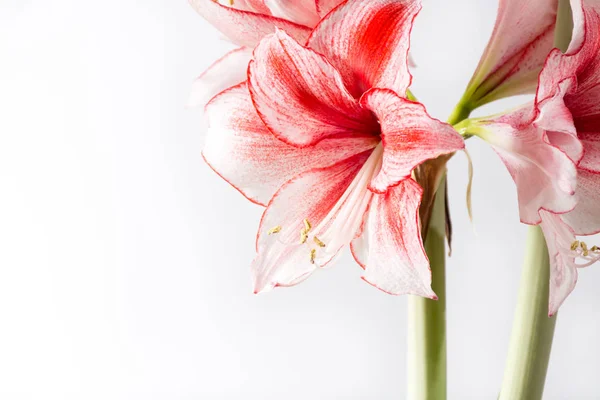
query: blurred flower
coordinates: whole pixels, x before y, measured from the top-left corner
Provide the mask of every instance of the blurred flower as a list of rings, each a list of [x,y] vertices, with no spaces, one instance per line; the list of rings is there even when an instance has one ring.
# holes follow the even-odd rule
[[[257,236],[257,255],[252,266],[255,293],[298,283],[332,260],[343,246],[350,245],[355,259],[365,270],[363,279],[386,292],[394,294],[412,294],[434,298],[428,261],[423,248],[419,216],[422,188],[410,177],[413,170],[423,162],[464,148],[464,141],[451,126],[430,117],[421,104],[405,99],[405,93],[412,79],[408,69],[409,38],[413,20],[421,7],[417,0],[350,0],[334,10],[316,27],[305,47],[281,30],[261,40],[248,67],[248,80],[217,95],[206,107],[209,129],[203,154],[208,164],[249,199],[266,207]]]
[[[231,51],[212,65],[202,74],[198,77],[194,83],[188,106],[204,106],[210,99],[221,91],[245,81],[247,66],[252,56],[252,50],[263,37],[274,32],[277,28],[282,29],[299,42],[304,44],[322,16],[326,14],[344,0],[220,0],[189,0],[192,7],[203,17],[225,35],[228,40],[239,47]]]

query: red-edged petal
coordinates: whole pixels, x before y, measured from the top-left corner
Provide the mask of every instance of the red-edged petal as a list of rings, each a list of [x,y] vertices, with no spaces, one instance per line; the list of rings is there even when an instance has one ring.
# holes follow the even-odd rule
[[[282,31],[263,39],[254,52],[254,60],[250,62],[248,73],[250,90],[257,110],[265,123],[277,137],[288,143],[299,146],[310,146],[327,137],[346,136],[357,134],[376,134],[378,130],[377,122],[370,112],[362,108],[356,100],[346,90],[338,73],[325,58],[311,50],[304,48]]]
[[[575,206],[576,168],[572,160],[563,152],[548,142],[544,130],[535,126],[530,116],[533,112],[528,106],[493,121],[483,122],[484,132],[479,135],[492,145],[508,169],[517,187],[521,221],[528,224],[536,224],[540,222],[539,210],[543,209],[557,213],[563,213],[572,210]]]
[[[343,161],[328,168],[311,170],[301,174],[284,185],[271,200],[262,218],[257,239],[257,256],[252,265],[252,269],[255,293],[266,291],[278,286],[290,286],[307,278],[318,265],[313,262],[320,248],[312,239],[301,244],[301,232],[305,227],[305,220],[309,221],[312,229],[321,224],[345,193],[369,156],[370,151]],[[279,227],[279,233],[269,233],[274,227]],[[311,256],[314,249],[315,256]]]
[[[472,99],[475,103],[483,104],[498,98],[521,93],[534,92],[537,85],[537,77],[549,52],[553,48],[554,30],[558,2],[554,0],[500,0],[495,26],[490,39],[477,68],[470,82],[468,91],[473,92]]]
[[[563,219],[573,230],[578,235],[588,235],[600,233],[600,173],[595,173],[583,170],[579,170],[577,180],[577,189],[576,189],[578,200],[577,205],[574,210],[563,215]]]
[[[223,57],[214,63],[194,81],[188,102],[188,106],[193,107],[204,107],[213,97],[229,87],[235,86],[247,80],[247,66],[252,56],[252,51],[247,48],[243,47],[234,50],[228,53]]]
[[[316,0],[316,8],[319,16],[322,17],[326,16],[328,13],[344,1],[345,0]]]
[[[575,235],[568,225],[562,220],[561,216],[545,211],[540,212],[542,222],[540,225],[545,236],[550,258],[549,308],[549,315],[551,316],[555,314],[564,301],[573,290],[576,284],[578,274],[574,256],[571,250],[571,246],[575,239]]]
[[[358,263],[366,269],[362,279],[385,292],[396,295],[411,294],[436,299],[436,295],[431,288],[431,273],[428,260],[422,244],[418,212],[422,195],[422,189],[414,180],[408,179],[383,194],[375,194],[372,199],[361,235],[352,242],[352,252]]]
[[[309,47],[322,54],[338,69],[351,93],[357,98],[372,87],[385,88],[396,91],[399,95],[404,95],[412,80],[408,67],[408,56],[410,33],[414,19],[421,8],[419,0],[348,0],[325,17],[314,30],[309,40]]]
[[[246,84],[244,83],[224,92],[213,99],[206,107],[206,114],[208,121],[207,137],[203,155],[208,164],[225,179],[252,201],[266,205],[278,188],[293,177],[309,169],[325,167],[375,147],[378,141],[374,138],[357,137],[342,139],[327,139],[310,148],[300,149],[286,144],[275,137],[264,125],[254,109]]]
[[[410,101],[399,96],[391,90],[371,89],[361,99],[361,104],[372,111],[377,117],[381,126],[381,135],[384,148],[383,163],[380,171],[371,183],[370,189],[381,194],[390,187],[409,177],[413,169],[428,159],[432,159],[444,154],[451,153],[464,148],[464,140],[451,126],[429,116],[422,104]]]
[[[233,0],[231,7],[236,9],[248,11],[268,15],[272,14],[271,13],[264,0]],[[230,4],[229,0],[221,0],[222,4],[223,2],[226,6]]]
[[[282,18],[307,26],[312,27],[316,26],[320,19],[316,7],[315,0],[265,0],[265,1],[273,15]]]
[[[274,32],[276,28],[284,29],[291,36],[300,41],[305,41],[309,36],[311,29],[305,26],[279,18],[267,15],[237,9],[220,4],[212,0],[188,0],[193,8],[204,18],[221,32],[234,43],[240,46],[251,47],[255,47],[263,37]]]

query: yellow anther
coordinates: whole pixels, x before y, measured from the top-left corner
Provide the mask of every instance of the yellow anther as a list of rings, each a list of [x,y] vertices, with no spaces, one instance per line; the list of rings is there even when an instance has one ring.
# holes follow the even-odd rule
[[[320,247],[326,247],[326,244],[320,240],[320,239],[315,236],[314,235],[313,239],[316,244]]]
[[[595,252],[596,252],[600,251],[600,248],[597,246],[595,245],[591,247],[590,251]]]
[[[275,234],[279,233],[282,229],[282,227],[280,226],[276,226],[272,228],[266,233],[269,235]]]
[[[306,230],[304,229],[302,229],[300,233],[300,244],[305,244],[308,238],[308,234]]]
[[[574,251],[579,247],[580,243],[579,241],[575,240],[571,245],[571,250]]]
[[[304,219],[305,232],[308,233],[311,229],[312,227],[309,221],[307,220],[309,219]]]
[[[311,264],[315,264],[316,253],[316,249],[311,249],[310,256],[310,260]]]
[[[586,243],[585,242],[581,242],[580,246],[583,251],[583,255],[586,256],[590,255],[589,254],[589,251]]]

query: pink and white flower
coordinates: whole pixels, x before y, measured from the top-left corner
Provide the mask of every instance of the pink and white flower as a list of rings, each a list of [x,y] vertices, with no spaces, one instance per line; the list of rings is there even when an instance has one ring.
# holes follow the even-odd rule
[[[279,30],[263,39],[256,48],[248,69],[248,81],[224,91],[212,99],[206,107],[209,129],[203,156],[209,165],[250,200],[267,207],[262,218],[257,238],[257,255],[252,266],[255,293],[279,286],[290,286],[302,281],[318,268],[329,264],[343,246],[350,245],[355,259],[364,269],[363,279],[386,292],[394,294],[412,294],[433,298],[429,265],[422,243],[419,216],[422,189],[411,177],[413,170],[423,162],[464,148],[464,141],[452,127],[429,116],[422,105],[404,98],[412,79],[408,69],[409,34],[421,3],[416,0],[350,0],[332,11],[315,29],[305,47],[289,34]]]
[[[500,98],[518,94],[533,93],[537,85],[537,78],[547,56],[553,47],[554,32],[558,0],[500,0],[495,25],[490,39],[465,93],[464,100],[468,102],[471,109]]]
[[[193,8],[203,17],[220,31],[230,41],[238,47],[228,53],[209,67],[206,71],[199,76],[194,83],[189,101],[190,106],[204,106],[213,96],[226,89],[245,81],[247,65],[252,56],[252,51],[262,38],[278,29],[282,29],[292,37],[301,43],[305,43],[313,29],[324,15],[344,0],[207,0],[206,0],[189,0]]]
[[[474,132],[492,144],[509,170],[517,186],[521,219],[526,224],[540,224],[545,235],[551,257],[550,314],[554,314],[574,287],[577,279],[577,268],[587,266],[600,259],[600,252],[597,247],[589,247],[583,242],[578,241],[576,237],[600,233],[600,120],[600,8],[597,2],[584,2],[573,0],[572,4],[574,24],[572,41],[566,54],[556,48],[550,53],[540,74],[536,97],[533,103],[511,113],[491,119],[483,119],[475,121]]]

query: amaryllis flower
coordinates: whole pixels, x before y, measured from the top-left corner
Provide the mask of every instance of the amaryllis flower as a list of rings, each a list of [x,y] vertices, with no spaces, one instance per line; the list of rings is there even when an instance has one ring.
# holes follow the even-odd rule
[[[521,219],[527,224],[540,224],[546,238],[551,258],[550,314],[554,314],[574,287],[577,279],[577,268],[589,265],[600,258],[598,248],[577,240],[575,237],[600,233],[600,72],[600,17],[597,8],[573,0],[574,32],[568,51],[564,54],[556,48],[551,52],[539,77],[539,85],[534,103],[510,114],[489,120],[476,121],[472,130],[492,144],[507,166],[517,185]]]
[[[296,284],[307,278],[317,268],[327,265],[345,245],[350,245],[355,259],[365,270],[363,279],[386,292],[396,294],[408,293],[433,298],[429,265],[422,243],[419,216],[422,189],[411,177],[412,171],[424,161],[463,149],[463,139],[452,127],[429,116],[422,105],[404,98],[412,79],[406,64],[412,21],[421,7],[417,0],[350,0],[332,11],[314,30],[306,47],[281,30],[263,39],[257,47],[248,68],[248,81],[222,92],[207,104],[208,136],[203,155],[209,165],[250,200],[267,207],[262,218],[257,238],[257,255],[252,265],[255,292]]]
[[[476,108],[491,101],[512,95],[535,92],[538,75],[548,54],[553,47],[554,31],[558,0],[500,0],[496,21],[491,37],[463,98],[463,102],[467,102],[470,109]]]
[[[227,54],[217,61],[195,80],[189,103],[190,106],[203,106],[215,95],[225,89],[245,81],[247,65],[251,58],[253,49],[263,37],[274,32],[276,28],[282,29],[301,43],[305,43],[311,32],[320,19],[344,0],[190,0],[190,3],[198,13],[225,35],[227,39],[238,47]]]

